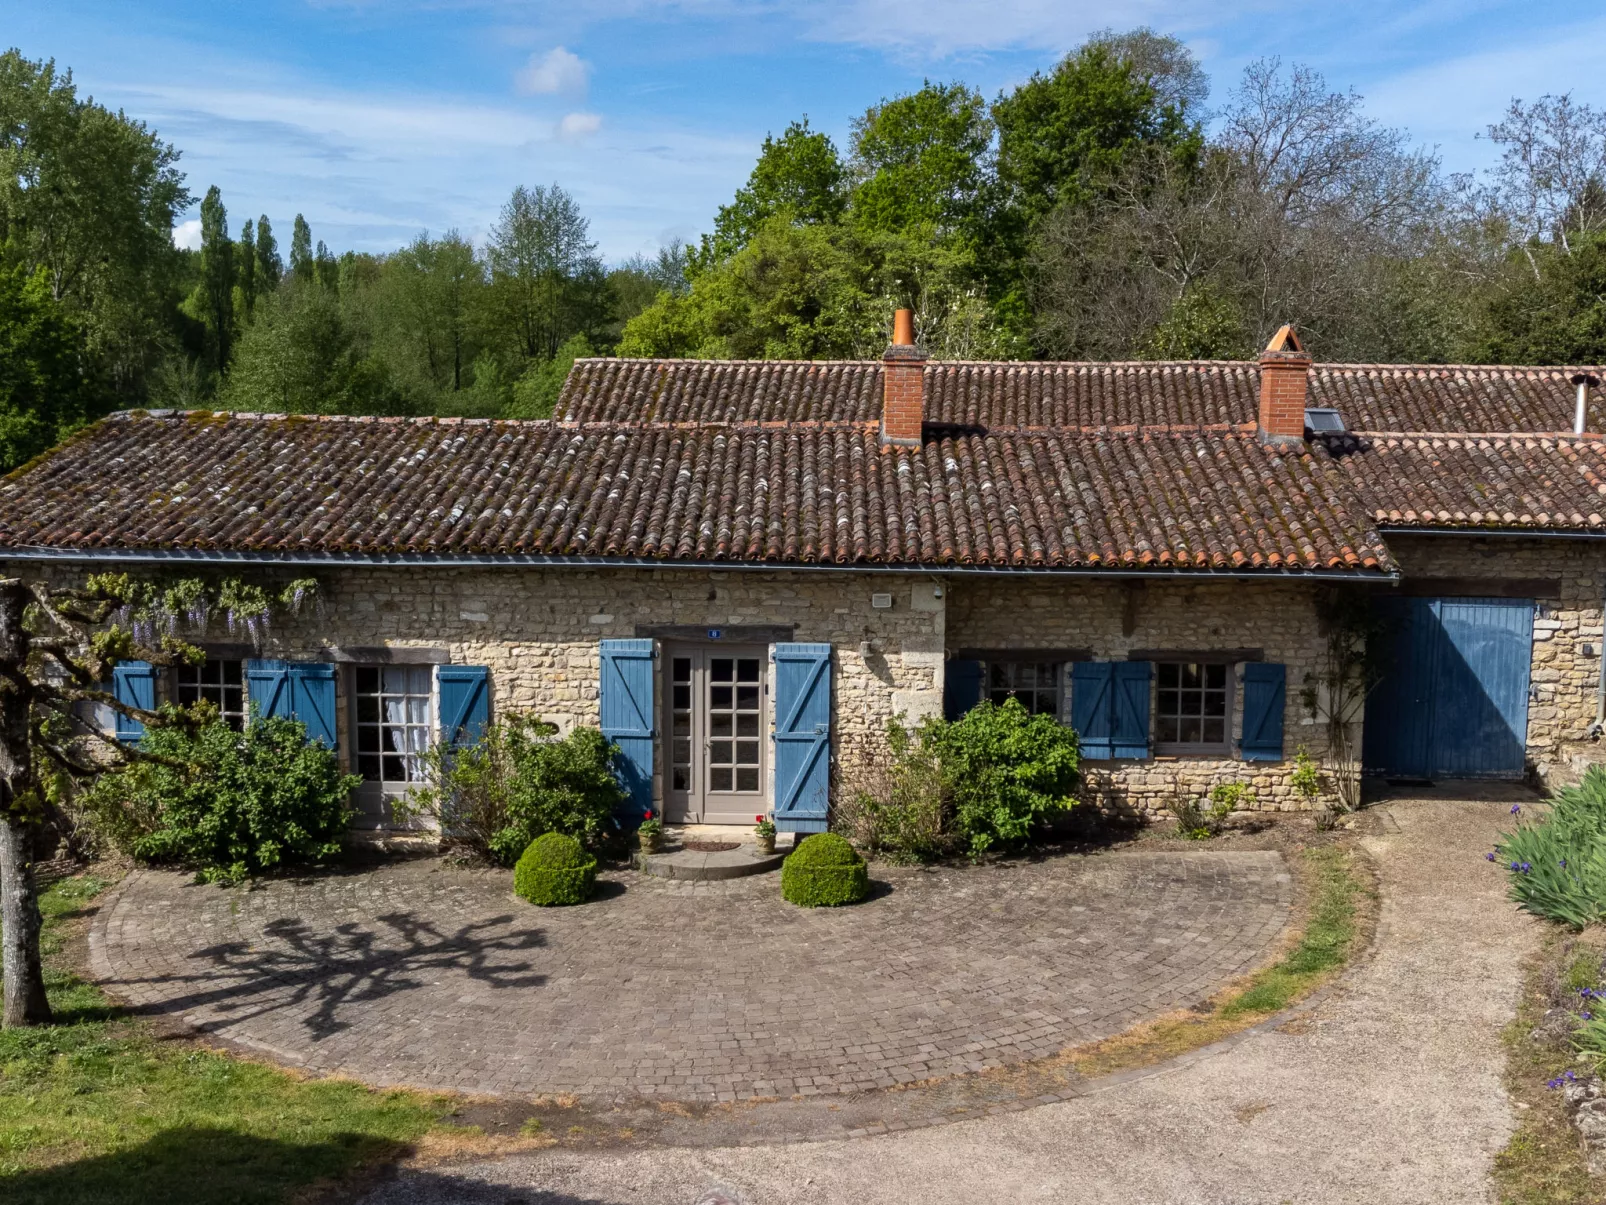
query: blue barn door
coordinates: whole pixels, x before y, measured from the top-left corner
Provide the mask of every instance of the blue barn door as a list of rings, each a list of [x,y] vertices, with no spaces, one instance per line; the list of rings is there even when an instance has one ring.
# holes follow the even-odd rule
[[[1377,608],[1386,626],[1386,673],[1366,704],[1363,762],[1368,770],[1398,777],[1520,778],[1524,772],[1532,640],[1533,601],[1483,598],[1414,598],[1381,600]]]

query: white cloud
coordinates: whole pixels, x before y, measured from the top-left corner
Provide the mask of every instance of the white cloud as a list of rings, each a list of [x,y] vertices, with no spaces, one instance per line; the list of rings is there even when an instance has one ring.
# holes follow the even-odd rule
[[[184,221],[175,226],[172,233],[172,239],[175,247],[192,250],[200,249],[202,242],[202,224],[199,218]]]
[[[544,55],[532,54],[527,64],[516,74],[515,81],[520,91],[527,94],[552,94],[583,95],[587,87],[590,70],[589,64],[562,46],[556,46]]]
[[[602,119],[598,114],[583,112],[571,112],[562,118],[558,126],[558,136],[565,141],[574,142],[596,133],[601,127]]]

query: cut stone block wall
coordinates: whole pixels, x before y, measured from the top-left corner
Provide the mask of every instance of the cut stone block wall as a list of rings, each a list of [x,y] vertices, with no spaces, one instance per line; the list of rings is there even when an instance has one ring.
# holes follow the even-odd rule
[[[1574,783],[1589,764],[1606,759],[1606,745],[1588,735],[1596,717],[1601,668],[1603,593],[1606,589],[1606,543],[1583,539],[1388,535],[1388,544],[1408,580],[1421,588],[1429,587],[1434,579],[1454,580],[1457,593],[1468,594],[1483,580],[1554,579],[1560,587],[1557,596],[1539,598],[1534,630],[1526,757],[1530,775],[1541,787]]]
[[[1306,712],[1299,699],[1306,674],[1318,672],[1325,645],[1315,613],[1315,584],[1295,581],[1227,580],[1190,583],[1165,580],[1018,578],[953,578],[948,610],[948,645],[951,650],[1087,649],[1095,660],[1125,660],[1133,650],[1208,651],[1260,649],[1263,660],[1286,665],[1287,695],[1284,718],[1284,762],[1246,762],[1233,757],[1205,758],[1162,757],[1085,763],[1087,799],[1113,810],[1163,816],[1168,801],[1178,794],[1198,797],[1220,782],[1245,782],[1253,787],[1256,810],[1296,810],[1331,799],[1330,791],[1314,801],[1305,801],[1289,782],[1296,750],[1302,745],[1319,761],[1327,752],[1325,726]],[[1233,740],[1242,736],[1241,707],[1233,707]],[[1241,667],[1234,695],[1241,698]]]

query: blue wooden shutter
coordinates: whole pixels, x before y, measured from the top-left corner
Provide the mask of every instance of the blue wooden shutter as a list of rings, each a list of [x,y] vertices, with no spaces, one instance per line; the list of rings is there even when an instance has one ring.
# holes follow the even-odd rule
[[[1107,759],[1113,756],[1113,684],[1115,662],[1082,661],[1072,664],[1072,716],[1071,725],[1078,735],[1081,756],[1094,759]]]
[[[252,714],[265,718],[291,716],[292,700],[289,679],[289,662],[275,659],[253,659],[246,662],[245,670],[247,698]]]
[[[944,704],[944,716],[951,722],[960,718],[979,703],[981,698],[984,664],[981,660],[951,659],[945,665]]]
[[[653,805],[654,709],[654,652],[652,639],[616,639],[600,641],[600,728],[605,737],[620,748],[614,767],[629,797],[626,813],[619,818],[633,828]]]
[[[1242,757],[1248,761],[1282,761],[1284,756],[1284,720],[1286,689],[1286,670],[1284,664],[1249,662],[1244,664],[1244,687]]]
[[[156,669],[150,664],[140,661],[124,661],[113,666],[112,696],[125,705],[146,710],[155,710]],[[117,711],[114,728],[116,740],[126,743],[136,743],[143,737],[144,727],[141,722]]]
[[[810,643],[779,643],[774,646],[774,822],[778,830],[799,833],[825,832],[828,819],[831,735],[831,645]]]
[[[335,692],[335,668],[332,664],[291,662],[289,668],[290,685],[292,690],[292,716],[306,726],[308,742],[320,742],[332,750],[337,746],[337,734]]]
[[[489,719],[489,672],[487,666],[439,666],[437,673],[439,718],[441,739],[452,746],[472,745],[479,740]]]
[[[1113,716],[1112,731],[1113,756],[1119,758],[1147,758],[1150,754],[1150,684],[1152,676],[1152,663],[1138,661],[1114,662]]]
[[[336,747],[335,667],[331,664],[295,662],[273,659],[252,659],[245,664],[248,699],[254,713],[264,718],[280,717],[298,720],[306,726],[308,741],[320,741],[331,749]]]

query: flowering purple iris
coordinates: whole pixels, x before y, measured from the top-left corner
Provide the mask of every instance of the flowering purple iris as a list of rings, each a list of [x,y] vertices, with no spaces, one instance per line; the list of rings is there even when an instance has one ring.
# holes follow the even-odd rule
[[[1510,810],[1510,814],[1515,815],[1520,815],[1521,811],[1520,805],[1513,804]]]
[[[1573,1071],[1569,1070],[1559,1076],[1547,1081],[1547,1087],[1551,1089],[1561,1089],[1566,1083],[1576,1082],[1576,1076]]]
[[[1486,860],[1493,862],[1497,860],[1497,856],[1494,852],[1490,852],[1486,854]]]

